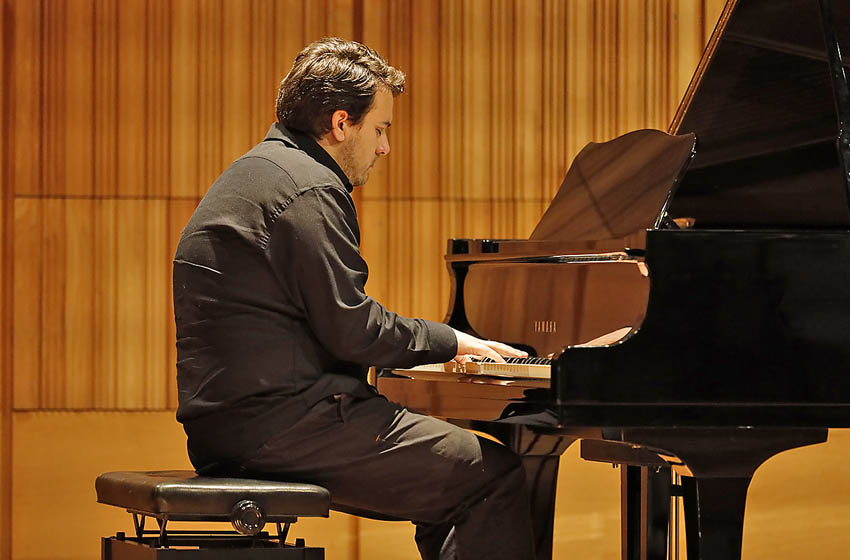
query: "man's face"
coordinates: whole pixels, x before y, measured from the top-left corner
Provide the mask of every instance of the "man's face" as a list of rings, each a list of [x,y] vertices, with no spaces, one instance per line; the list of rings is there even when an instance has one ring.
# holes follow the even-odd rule
[[[371,168],[376,162],[379,156],[388,154],[390,150],[387,131],[392,121],[393,97],[389,90],[382,88],[376,92],[372,107],[363,117],[360,123],[350,129],[351,133],[340,146],[341,150],[340,166],[353,185],[358,186],[362,185],[367,181]]]

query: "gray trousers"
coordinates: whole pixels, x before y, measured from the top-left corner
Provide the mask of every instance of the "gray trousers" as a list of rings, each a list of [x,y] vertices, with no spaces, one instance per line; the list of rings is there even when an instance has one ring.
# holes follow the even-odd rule
[[[416,526],[416,542],[423,560],[530,560],[534,558],[532,525],[524,471],[518,457],[505,447],[435,418],[416,414],[379,396],[363,399],[339,395],[318,403],[290,429],[277,434],[244,463],[244,470],[268,477],[316,483],[329,489],[334,503],[343,510],[358,510],[412,521]]]

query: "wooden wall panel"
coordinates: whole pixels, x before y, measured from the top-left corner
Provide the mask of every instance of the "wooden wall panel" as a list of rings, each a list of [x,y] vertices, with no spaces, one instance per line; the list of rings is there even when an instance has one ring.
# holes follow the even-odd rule
[[[277,2],[261,0],[246,2],[147,2],[143,0],[70,0],[66,2],[25,2],[14,12],[16,65],[13,70],[17,112],[37,125],[16,128],[17,145],[38,148],[22,155],[14,187],[18,195],[201,196],[223,168],[260,139],[274,119],[274,101],[277,85],[297,52],[308,42],[327,35],[353,36],[352,0]]]
[[[153,199],[20,198],[15,203],[15,284],[14,333],[15,407],[19,409],[64,408],[162,409],[174,405],[174,335],[170,289],[171,259],[181,230],[194,208],[196,201]]]
[[[174,339],[170,289],[170,261],[179,233],[198,200],[222,169],[261,138],[274,118],[275,94],[279,81],[304,43],[329,34],[353,36],[353,0],[329,0],[325,2],[256,0],[242,3],[208,0],[199,3],[98,0],[70,0],[66,2],[6,2],[13,32],[3,46],[15,62],[4,77],[11,92],[18,125],[8,127],[13,140],[3,160],[10,163],[8,187],[16,196],[10,207],[14,262],[20,264],[8,289],[14,297],[14,406],[19,409],[74,408],[156,409],[175,406]]]
[[[12,303],[10,286],[13,275],[12,242],[13,234],[9,213],[12,206],[11,169],[8,153],[10,145],[7,135],[15,116],[10,110],[10,95],[9,64],[12,23],[5,8],[0,13],[0,77],[0,132],[0,180],[0,559],[4,560],[11,557],[11,529],[12,523],[11,500],[12,373],[11,348]]]

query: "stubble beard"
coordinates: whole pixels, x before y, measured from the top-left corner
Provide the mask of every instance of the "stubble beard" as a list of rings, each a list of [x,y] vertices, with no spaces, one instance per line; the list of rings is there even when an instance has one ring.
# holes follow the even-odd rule
[[[342,145],[340,166],[347,177],[353,186],[360,186],[366,183],[368,179],[370,171],[377,158],[373,159],[371,163],[364,169],[358,169],[356,154],[358,146],[357,141]]]

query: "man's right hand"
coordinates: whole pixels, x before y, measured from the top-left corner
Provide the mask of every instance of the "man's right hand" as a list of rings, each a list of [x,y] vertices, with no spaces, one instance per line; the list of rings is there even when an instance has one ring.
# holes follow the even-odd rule
[[[463,364],[469,361],[472,356],[489,358],[499,363],[504,363],[503,357],[515,357],[526,358],[528,354],[505,344],[499,342],[480,339],[463,332],[453,329],[455,333],[457,341],[457,354],[454,358],[454,361]]]

